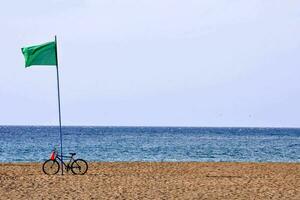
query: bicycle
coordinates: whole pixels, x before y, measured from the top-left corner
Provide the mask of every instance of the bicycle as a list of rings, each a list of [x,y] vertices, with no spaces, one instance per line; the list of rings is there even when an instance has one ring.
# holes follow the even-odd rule
[[[58,155],[57,151],[54,149],[51,153],[50,159],[45,161],[42,168],[44,173],[48,175],[54,175],[58,173],[60,169],[61,163],[62,163],[65,168],[67,172],[71,170],[73,174],[78,175],[83,175],[87,172],[88,168],[88,165],[86,161],[82,159],[74,159],[74,155],[75,157],[76,153],[70,153],[69,152],[70,156],[61,156],[64,158],[69,158],[69,162],[66,164],[62,159],[60,155]]]

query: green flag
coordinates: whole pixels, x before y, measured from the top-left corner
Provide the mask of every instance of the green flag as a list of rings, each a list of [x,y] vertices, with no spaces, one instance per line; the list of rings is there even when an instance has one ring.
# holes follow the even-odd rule
[[[26,47],[22,48],[22,52],[25,58],[25,67],[28,67],[34,65],[57,65],[56,50],[56,42],[54,41],[55,42],[50,42],[43,44],[34,46]]]

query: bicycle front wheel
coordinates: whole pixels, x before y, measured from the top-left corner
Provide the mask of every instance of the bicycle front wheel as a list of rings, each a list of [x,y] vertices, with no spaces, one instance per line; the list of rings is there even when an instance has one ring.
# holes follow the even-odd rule
[[[82,159],[78,159],[74,160],[74,161],[71,166],[71,171],[72,169],[73,174],[80,175],[82,175],[86,173],[88,169],[88,165],[86,161]]]
[[[50,159],[46,161],[45,161],[42,168],[43,168],[43,172],[48,175],[56,175],[54,174],[58,173],[60,167],[58,162],[56,160],[52,160]]]

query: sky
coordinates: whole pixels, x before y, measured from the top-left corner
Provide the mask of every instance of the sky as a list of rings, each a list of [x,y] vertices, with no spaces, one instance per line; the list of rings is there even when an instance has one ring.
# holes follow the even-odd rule
[[[37,67],[25,68],[21,47],[52,41],[56,34],[58,39],[58,53],[61,90],[62,125],[125,126],[187,126],[248,127],[300,127],[300,1],[294,0],[164,0],[70,0],[30,0],[22,1],[12,0],[1,2],[0,13],[1,70],[0,75],[0,125],[58,125],[56,72],[54,67]]]

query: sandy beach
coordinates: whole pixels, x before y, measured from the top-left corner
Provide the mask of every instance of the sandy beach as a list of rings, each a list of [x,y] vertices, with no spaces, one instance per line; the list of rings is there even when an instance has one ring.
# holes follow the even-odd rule
[[[0,164],[0,199],[264,199],[300,199],[300,163],[192,163],[166,163],[144,163],[136,162],[130,163],[126,162],[108,163],[89,163],[89,169],[87,174],[82,176],[78,175],[66,174],[65,176],[57,175],[50,176],[44,175],[41,169],[42,163],[4,163]]]

